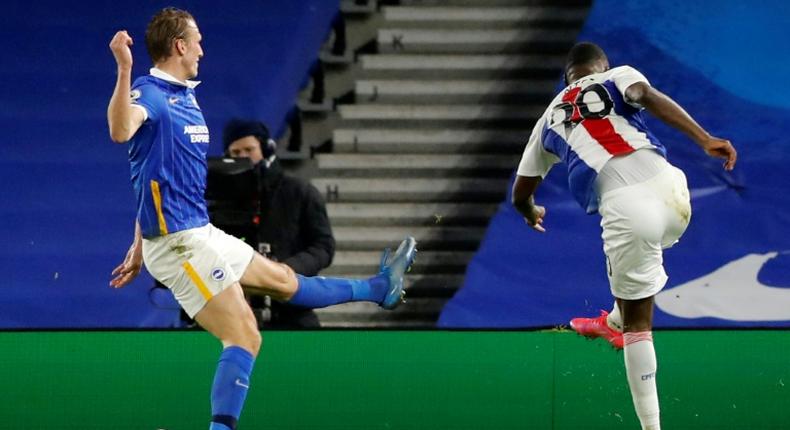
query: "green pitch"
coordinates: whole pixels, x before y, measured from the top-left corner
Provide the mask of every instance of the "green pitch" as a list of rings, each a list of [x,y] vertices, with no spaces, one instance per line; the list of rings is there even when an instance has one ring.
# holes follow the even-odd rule
[[[238,429],[317,429],[388,429],[638,429],[625,379],[622,355],[599,341],[589,341],[566,332],[318,331],[264,333],[264,344],[253,375],[251,390]],[[188,430],[208,428],[210,385],[220,345],[203,332],[0,332],[0,429],[83,429]],[[663,427],[670,429],[740,428],[761,429],[787,429],[790,418],[790,331],[664,331],[655,333]]]

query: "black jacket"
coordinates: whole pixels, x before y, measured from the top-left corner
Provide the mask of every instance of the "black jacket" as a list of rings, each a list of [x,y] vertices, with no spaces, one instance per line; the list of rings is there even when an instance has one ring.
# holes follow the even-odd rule
[[[279,163],[276,159],[269,168],[261,168],[260,211],[260,222],[258,230],[258,242],[270,244],[269,257],[286,264],[299,274],[307,276],[316,276],[318,272],[331,264],[334,254],[335,244],[324,201],[319,191],[309,183],[301,179],[285,175]]]

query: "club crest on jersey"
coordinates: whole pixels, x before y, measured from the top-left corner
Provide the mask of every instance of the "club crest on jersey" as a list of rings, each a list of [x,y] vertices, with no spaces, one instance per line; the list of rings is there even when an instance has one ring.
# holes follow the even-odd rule
[[[212,279],[216,281],[220,281],[224,280],[226,275],[225,271],[221,268],[216,268],[212,269],[211,274]]]

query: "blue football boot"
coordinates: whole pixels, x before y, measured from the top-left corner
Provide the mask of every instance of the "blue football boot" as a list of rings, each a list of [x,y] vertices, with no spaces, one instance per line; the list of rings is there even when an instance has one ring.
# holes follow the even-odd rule
[[[390,250],[386,248],[382,255],[379,274],[385,276],[389,281],[389,288],[381,306],[386,309],[394,309],[404,301],[405,293],[403,285],[403,279],[404,275],[410,268],[416,256],[416,240],[412,237],[408,235],[401,243],[394,254],[390,255]]]

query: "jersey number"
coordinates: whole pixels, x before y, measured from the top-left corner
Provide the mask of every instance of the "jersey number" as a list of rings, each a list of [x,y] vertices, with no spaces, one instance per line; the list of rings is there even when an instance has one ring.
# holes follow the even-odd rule
[[[607,89],[601,84],[595,83],[581,90],[580,88],[574,88],[564,95],[561,103],[554,108],[552,114],[552,126],[561,123],[565,125],[566,136],[582,121],[586,119],[601,119],[609,115],[614,105],[614,103]],[[586,97],[590,93],[595,94],[590,97]],[[587,103],[584,98],[588,99]]]

